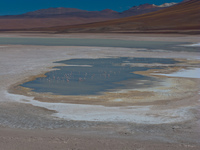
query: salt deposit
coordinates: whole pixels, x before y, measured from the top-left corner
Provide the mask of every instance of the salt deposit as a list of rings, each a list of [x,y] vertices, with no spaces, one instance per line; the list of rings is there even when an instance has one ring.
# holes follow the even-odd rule
[[[196,47],[200,47],[200,43],[196,43],[196,44],[184,45],[185,46],[189,46]]]
[[[200,68],[195,68],[193,69],[183,69],[177,72],[176,72],[169,74],[154,74],[157,75],[161,75],[171,77],[177,77],[192,78],[200,78]]]
[[[36,100],[35,101],[33,97],[29,97],[13,94],[11,94],[6,92],[6,97],[14,101],[16,101],[22,103],[31,104],[34,106],[42,107],[47,109],[57,111],[55,112],[58,112],[53,114],[54,117],[58,117],[66,120],[83,121],[89,121],[112,122],[130,122],[134,123],[151,124],[155,124],[168,123],[179,122],[188,120],[192,119],[192,114],[188,111],[192,108],[190,107],[178,108],[179,109],[159,110],[153,109],[153,106],[139,106],[117,107],[108,107],[95,105],[75,104],[59,103],[55,103],[41,102]]]

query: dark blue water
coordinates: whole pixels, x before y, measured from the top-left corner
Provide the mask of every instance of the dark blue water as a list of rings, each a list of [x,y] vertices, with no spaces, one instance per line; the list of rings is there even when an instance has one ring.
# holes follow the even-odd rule
[[[22,86],[30,88],[36,92],[49,92],[54,94],[63,95],[93,95],[100,94],[103,92],[110,91],[116,89],[139,88],[150,87],[158,83],[158,79],[150,77],[132,73],[138,71],[145,71],[149,69],[161,69],[161,67],[156,67],[152,68],[146,67],[131,67],[128,63],[148,63],[172,64],[179,63],[172,59],[148,58],[131,58],[123,57],[121,58],[111,58],[89,59],[75,59],[60,61],[55,63],[61,63],[66,64],[72,66],[68,66],[54,67],[60,70],[50,71],[52,72],[45,73],[46,77],[42,77],[26,83],[22,84]]]

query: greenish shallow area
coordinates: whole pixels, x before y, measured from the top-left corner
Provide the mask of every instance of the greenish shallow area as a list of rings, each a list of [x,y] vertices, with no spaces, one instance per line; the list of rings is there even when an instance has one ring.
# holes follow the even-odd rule
[[[118,58],[110,58],[88,59],[75,59],[60,61],[55,63],[62,63],[70,66],[62,66],[54,67],[58,70],[51,71],[45,74],[47,77],[41,77],[29,82],[23,84],[20,86],[31,88],[35,92],[40,92],[44,93],[49,92],[58,95],[95,95],[102,94],[102,92],[110,91],[114,91],[117,89],[134,89],[151,87],[160,84],[160,80],[156,78],[141,75],[133,73],[136,71],[145,71],[149,69],[163,69],[163,67],[152,67],[154,68],[146,67],[131,67],[130,63],[131,64],[136,63],[142,63],[147,64],[151,63],[168,64],[174,64],[179,62],[172,59],[150,58],[136,58],[122,57]]]
[[[193,51],[198,52],[199,50],[199,48],[195,47],[187,47],[181,46],[179,45],[190,44],[190,43],[177,42],[173,42],[149,41],[137,41],[129,40],[109,39],[82,39],[74,38],[76,39],[64,38],[18,38],[4,37],[0,37],[0,44],[13,45],[35,45],[54,46],[86,46],[105,47],[115,47],[134,48],[145,48],[149,50],[150,49],[160,49],[164,50],[183,51]]]

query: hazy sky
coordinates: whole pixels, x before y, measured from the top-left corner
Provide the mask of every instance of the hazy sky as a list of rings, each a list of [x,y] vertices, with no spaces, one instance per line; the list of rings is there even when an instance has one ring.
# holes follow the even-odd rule
[[[159,5],[163,3],[170,2],[180,2],[183,0],[0,0],[0,15],[4,15],[21,14],[27,12],[45,8],[54,7],[62,7],[77,8],[85,10],[101,10],[109,8],[118,11],[122,11],[128,9],[133,6],[146,3],[154,4]]]

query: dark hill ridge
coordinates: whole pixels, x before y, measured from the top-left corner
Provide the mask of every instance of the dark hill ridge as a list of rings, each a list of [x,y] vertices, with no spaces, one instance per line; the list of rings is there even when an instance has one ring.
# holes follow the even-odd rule
[[[112,18],[110,19],[116,18],[120,18],[119,13],[109,9],[107,9],[100,11],[92,11],[82,10],[74,8],[66,8],[61,7],[57,8],[53,8],[43,9],[31,12],[26,13],[21,15],[18,15],[18,17],[33,18],[55,18],[53,17],[62,18],[74,17],[89,18],[95,17],[98,18]]]
[[[128,17],[120,19],[113,20],[96,23],[85,24],[81,25],[67,26],[49,28],[43,29],[38,29],[41,30],[51,31],[62,32],[131,32],[140,31],[145,32],[155,30],[153,31],[160,30],[166,30],[164,31],[171,30],[200,30],[200,10],[199,12],[200,5],[200,1],[198,0],[190,0],[185,2],[184,2],[171,7],[166,8],[158,11],[145,14],[136,16]]]
[[[110,13],[119,13],[116,11],[114,11],[110,9],[105,9],[99,12]]]
[[[42,9],[31,12],[29,12],[22,15],[31,15],[29,16],[34,15],[42,15],[40,14],[45,15],[62,14],[76,12],[87,12],[89,11],[74,8],[70,8],[58,7],[59,8],[54,8]]]
[[[101,11],[90,11],[82,10],[74,8],[66,8],[62,7],[56,8],[51,8],[38,10],[20,15],[0,16],[0,30],[10,30],[33,28],[48,27],[57,26],[72,25],[89,23],[96,22],[104,21],[108,20],[117,19],[125,17],[137,15],[155,11],[165,8],[166,7],[161,7],[151,4],[143,4],[139,6],[134,6],[128,10],[127,10],[123,12],[117,12],[110,9],[106,9]]]

